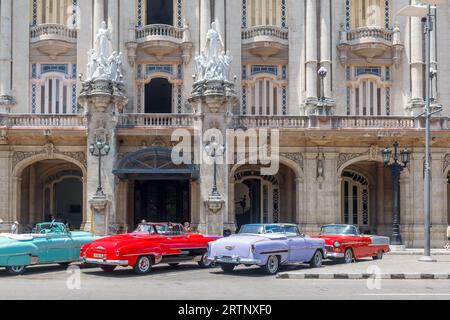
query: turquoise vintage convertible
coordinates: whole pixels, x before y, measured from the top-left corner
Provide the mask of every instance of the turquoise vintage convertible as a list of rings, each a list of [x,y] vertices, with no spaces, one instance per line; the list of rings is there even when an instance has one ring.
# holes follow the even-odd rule
[[[59,264],[65,268],[72,262],[80,261],[80,250],[83,245],[92,242],[98,238],[87,232],[76,231],[74,232],[69,231],[63,223],[55,222],[37,224],[32,234],[0,234],[0,267],[5,267],[7,272],[11,275],[18,275],[23,274],[27,266],[31,265],[46,264]]]

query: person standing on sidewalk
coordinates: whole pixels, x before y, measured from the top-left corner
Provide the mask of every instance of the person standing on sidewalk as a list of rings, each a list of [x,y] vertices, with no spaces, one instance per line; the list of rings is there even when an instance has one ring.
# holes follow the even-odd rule
[[[450,250],[450,226],[448,226],[447,229],[447,237],[448,241],[445,247],[446,250]]]

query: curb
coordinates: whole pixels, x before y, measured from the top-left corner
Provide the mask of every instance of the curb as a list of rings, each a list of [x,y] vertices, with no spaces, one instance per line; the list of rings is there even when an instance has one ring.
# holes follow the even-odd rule
[[[284,279],[309,280],[313,279],[328,280],[357,280],[374,279],[397,280],[450,280],[450,274],[442,274],[438,273],[434,274],[426,273],[394,273],[390,274],[384,273],[379,274],[367,273],[282,273],[277,275],[277,279]]]

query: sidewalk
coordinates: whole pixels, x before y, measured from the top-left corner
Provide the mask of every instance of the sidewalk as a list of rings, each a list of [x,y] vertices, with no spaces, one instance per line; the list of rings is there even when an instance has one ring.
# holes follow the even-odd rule
[[[438,280],[450,279],[450,254],[441,253],[433,255],[437,262],[431,263],[426,263],[417,261],[422,255],[412,253],[406,254],[386,254],[382,260],[363,259],[351,264],[344,264],[338,261],[325,260],[322,267],[318,269],[312,269],[307,265],[286,267],[283,271],[278,274],[278,278],[283,279],[365,279],[369,278],[390,279],[440,279]]]
[[[420,256],[423,255],[424,251],[423,249],[407,249],[403,251],[390,252],[386,255],[416,255]],[[445,255],[449,255],[450,257],[450,250],[440,249],[431,249],[431,255],[434,256]]]

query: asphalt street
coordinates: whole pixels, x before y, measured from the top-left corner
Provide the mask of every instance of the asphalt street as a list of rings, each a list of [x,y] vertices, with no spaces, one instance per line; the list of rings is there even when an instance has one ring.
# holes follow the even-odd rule
[[[252,299],[273,300],[308,299],[413,299],[450,299],[450,280],[380,280],[378,284],[372,280],[286,280],[278,279],[274,276],[267,276],[258,268],[239,267],[233,274],[224,274],[221,269],[199,269],[196,264],[185,264],[175,268],[164,266],[156,266],[151,274],[144,276],[135,276],[131,269],[120,268],[110,276],[99,269],[83,267],[66,270],[58,266],[40,266],[28,268],[25,275],[17,277],[9,277],[4,270],[0,270],[0,299],[48,299],[55,300],[78,299],[127,299],[212,300],[216,299],[239,300]],[[289,272],[299,267],[288,267]]]

